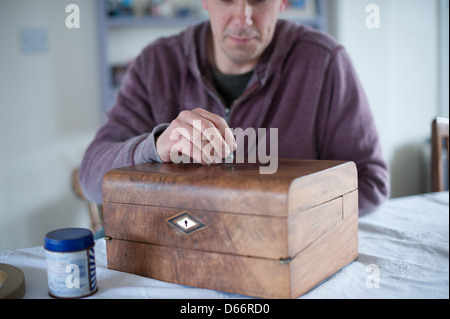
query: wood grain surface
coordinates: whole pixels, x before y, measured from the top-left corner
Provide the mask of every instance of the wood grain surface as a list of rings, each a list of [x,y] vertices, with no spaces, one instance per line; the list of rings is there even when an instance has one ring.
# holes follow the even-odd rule
[[[277,173],[272,175],[260,175],[256,164],[230,164],[207,166],[192,164],[164,164],[152,163],[110,171],[105,175],[103,208],[105,231],[107,238],[107,256],[109,268],[133,273],[165,281],[264,298],[296,298],[356,258],[358,253],[358,199],[356,166],[350,162],[281,160]],[[174,222],[179,217],[188,216],[196,226],[188,232]]]

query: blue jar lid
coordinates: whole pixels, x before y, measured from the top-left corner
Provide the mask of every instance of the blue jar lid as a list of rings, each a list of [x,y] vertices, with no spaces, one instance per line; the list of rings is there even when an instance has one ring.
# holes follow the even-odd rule
[[[66,228],[52,231],[46,234],[44,248],[50,251],[61,252],[67,252],[83,250],[89,248],[94,245],[94,240],[93,233],[89,229],[79,228]]]

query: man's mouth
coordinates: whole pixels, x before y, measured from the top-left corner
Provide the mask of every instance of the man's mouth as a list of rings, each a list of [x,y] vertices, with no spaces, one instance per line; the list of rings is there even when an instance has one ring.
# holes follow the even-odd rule
[[[247,37],[243,38],[241,37],[237,37],[229,36],[230,39],[234,42],[238,44],[243,45],[250,43],[254,38],[255,37]]]

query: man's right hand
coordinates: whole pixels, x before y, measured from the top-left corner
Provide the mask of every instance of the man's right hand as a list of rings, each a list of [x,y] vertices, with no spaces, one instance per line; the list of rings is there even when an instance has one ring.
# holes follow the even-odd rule
[[[200,108],[190,111],[182,111],[179,115],[167,128],[159,137],[156,142],[156,146],[159,157],[164,162],[184,162],[186,158],[195,160],[194,162],[205,164],[220,163],[236,150],[236,143],[232,132],[224,118]]]

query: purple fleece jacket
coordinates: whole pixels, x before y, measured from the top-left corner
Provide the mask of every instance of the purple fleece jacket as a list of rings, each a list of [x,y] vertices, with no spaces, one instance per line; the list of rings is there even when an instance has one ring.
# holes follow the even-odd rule
[[[377,130],[364,92],[345,49],[329,36],[304,26],[280,20],[277,25],[273,40],[262,56],[244,93],[233,105],[228,115],[230,128],[255,128],[278,129],[278,158],[338,160],[349,160],[356,163],[358,170],[359,202],[360,214],[374,208],[387,198],[389,191],[389,173],[381,151]],[[146,47],[132,64],[122,84],[116,103],[108,113],[106,123],[100,130],[86,152],[80,168],[80,181],[87,198],[98,203],[102,203],[102,180],[105,173],[110,169],[160,160],[155,147],[155,136],[163,131],[171,121],[175,119],[182,110],[190,110],[200,107],[225,118],[224,104],[214,88],[207,52],[210,24],[206,22],[190,28],[178,35],[161,39]]]

